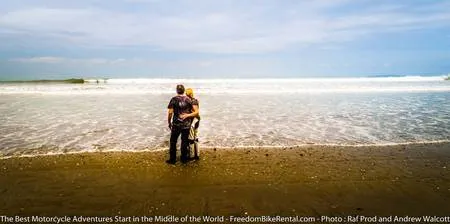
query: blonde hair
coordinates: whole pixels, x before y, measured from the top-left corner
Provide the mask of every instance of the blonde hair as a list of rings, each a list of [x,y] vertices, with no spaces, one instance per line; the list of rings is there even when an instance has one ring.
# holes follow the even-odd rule
[[[194,97],[194,93],[192,88],[187,88],[185,92],[185,93],[188,97],[193,98]]]

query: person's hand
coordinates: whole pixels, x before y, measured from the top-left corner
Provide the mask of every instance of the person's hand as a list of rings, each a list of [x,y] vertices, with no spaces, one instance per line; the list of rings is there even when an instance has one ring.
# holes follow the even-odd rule
[[[188,118],[189,115],[187,114],[181,114],[180,117],[181,120],[183,120],[187,118]]]
[[[171,131],[172,127],[172,124],[170,123],[169,122],[168,127]]]

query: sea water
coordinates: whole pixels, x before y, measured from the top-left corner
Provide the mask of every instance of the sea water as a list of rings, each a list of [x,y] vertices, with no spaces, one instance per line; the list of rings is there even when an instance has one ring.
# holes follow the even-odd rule
[[[167,149],[169,133],[167,126],[167,105],[171,97],[175,95],[175,84],[182,84],[193,89],[200,102],[201,122],[199,133],[200,147],[281,146],[290,146],[306,144],[329,144],[346,145],[391,144],[450,140],[450,81],[446,81],[441,77],[382,77],[376,78],[312,78],[290,79],[111,79],[97,83],[95,79],[83,84],[47,83],[0,83],[0,155],[6,156],[117,150],[133,151]]]

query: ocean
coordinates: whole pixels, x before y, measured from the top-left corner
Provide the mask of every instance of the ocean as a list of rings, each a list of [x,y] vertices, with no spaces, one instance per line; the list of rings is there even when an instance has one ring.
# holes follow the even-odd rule
[[[91,80],[83,84],[73,84],[53,82],[25,82],[21,83],[7,82],[0,83],[0,156],[25,156],[43,154],[107,151],[134,151],[167,149],[169,136],[167,125],[167,105],[171,97],[175,95],[175,84],[182,84],[193,89],[200,102],[201,123],[199,131],[200,146],[209,148],[283,146],[292,146],[308,144],[361,145],[406,144],[420,142],[450,141],[450,82],[439,76],[431,77],[409,76],[402,77],[352,78],[249,79],[123,79]]]

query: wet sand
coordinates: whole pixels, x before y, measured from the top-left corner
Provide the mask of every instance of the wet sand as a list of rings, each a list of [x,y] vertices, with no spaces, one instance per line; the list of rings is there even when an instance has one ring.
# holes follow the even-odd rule
[[[450,197],[450,143],[435,143],[388,146],[342,147],[332,146],[309,146],[280,149],[211,149],[202,151],[201,160],[184,165],[179,163],[172,165],[164,164],[168,151],[134,153],[118,152],[74,154],[25,158],[13,158],[0,160],[0,215],[32,215],[53,216],[76,215],[90,216],[187,215],[228,215],[249,216],[270,215],[330,216],[353,215],[381,216],[398,215],[449,215]]]

